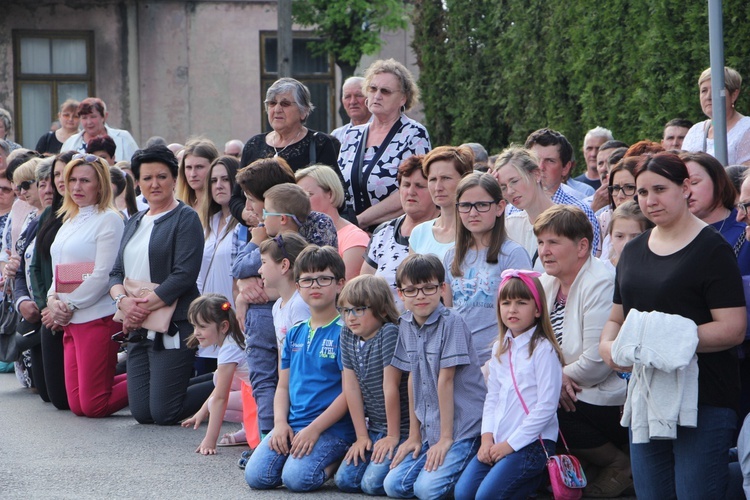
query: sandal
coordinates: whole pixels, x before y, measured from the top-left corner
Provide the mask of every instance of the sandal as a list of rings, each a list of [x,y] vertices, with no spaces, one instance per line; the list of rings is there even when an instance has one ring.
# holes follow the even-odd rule
[[[597,478],[584,489],[584,496],[594,498],[614,498],[619,496],[625,491],[633,486],[633,481],[629,470],[624,470],[611,468],[607,468],[602,470]]]
[[[245,434],[242,430],[235,433],[227,433],[221,438],[217,444],[217,447],[249,446],[246,439],[237,439],[241,435],[243,438]]]

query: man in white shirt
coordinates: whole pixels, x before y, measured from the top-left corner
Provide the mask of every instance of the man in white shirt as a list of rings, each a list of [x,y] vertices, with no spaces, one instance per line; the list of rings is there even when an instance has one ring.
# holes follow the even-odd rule
[[[366,104],[366,98],[362,86],[364,82],[364,78],[360,77],[350,77],[344,83],[342,90],[342,104],[351,121],[347,124],[332,131],[331,135],[343,143],[347,131],[353,126],[361,125],[366,123],[371,119],[371,114]]]

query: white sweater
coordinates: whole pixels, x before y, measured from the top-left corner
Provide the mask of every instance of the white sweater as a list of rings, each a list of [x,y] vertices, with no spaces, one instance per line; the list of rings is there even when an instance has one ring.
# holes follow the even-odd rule
[[[57,294],[60,300],[71,303],[78,308],[72,316],[71,323],[79,324],[115,314],[115,305],[109,294],[109,275],[115,261],[124,229],[124,222],[122,217],[114,208],[99,212],[95,206],[80,208],[77,215],[63,224],[57,234],[50,250],[53,270],[53,284],[47,295],[55,294],[54,277],[56,273],[56,266],[60,264],[94,262],[94,272],[74,292]]]
[[[622,379],[602,360],[598,350],[600,335],[611,311],[614,288],[614,273],[602,262],[597,258],[589,257],[580,270],[569,290],[563,322],[563,334],[561,346],[565,362],[563,372],[582,387],[582,391],[577,394],[578,399],[589,404],[601,406],[620,406],[626,401],[626,382]],[[553,310],[560,284],[558,278],[545,274],[540,277],[546,296],[549,311]]]
[[[676,315],[659,312],[642,312],[631,309],[612,347],[613,362],[621,366],[634,366],[629,386],[621,424],[631,428],[634,443],[647,443],[651,439],[676,439],[676,426],[697,427],[698,367],[696,351],[698,343],[697,326],[692,320]]]

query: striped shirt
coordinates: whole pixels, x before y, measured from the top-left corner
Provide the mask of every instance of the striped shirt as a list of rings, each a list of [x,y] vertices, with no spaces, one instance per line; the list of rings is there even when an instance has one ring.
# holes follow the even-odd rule
[[[565,307],[566,303],[560,300],[556,300],[554,307],[550,314],[550,319],[553,331],[557,340],[558,344],[562,346],[563,330],[563,323],[565,315]]]
[[[344,368],[354,371],[357,378],[363,399],[365,414],[369,424],[368,429],[374,432],[386,434],[388,429],[386,416],[385,399],[383,388],[383,369],[391,364],[398,338],[399,330],[398,326],[392,323],[385,323],[373,338],[363,341],[346,326],[342,328],[340,340],[341,354]],[[407,377],[402,377],[400,389],[400,412],[401,416],[400,431],[402,437],[408,436],[409,424]]]
[[[391,365],[404,372],[410,372],[411,376],[415,414],[420,423],[422,441],[434,445],[440,440],[440,416],[437,383],[440,369],[455,367],[453,395],[454,407],[453,436],[454,442],[481,435],[481,420],[486,392],[486,387],[472,342],[470,330],[462,318],[451,310],[440,304],[422,326],[418,325],[408,311],[400,317],[398,342]]]

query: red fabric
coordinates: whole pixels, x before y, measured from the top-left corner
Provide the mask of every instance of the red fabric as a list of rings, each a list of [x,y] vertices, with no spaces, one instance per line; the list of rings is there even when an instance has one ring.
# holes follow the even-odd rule
[[[117,359],[118,344],[111,340],[111,336],[122,328],[109,316],[81,324],[70,324],[64,328],[63,341],[66,390],[71,411],[76,415],[95,418],[109,416],[128,405],[127,382],[120,377],[115,382],[115,374]]]
[[[249,382],[243,380],[241,390],[243,410],[243,422],[247,441],[249,448],[254,448],[258,446],[261,440],[258,426],[256,401],[252,394],[252,390]]]

